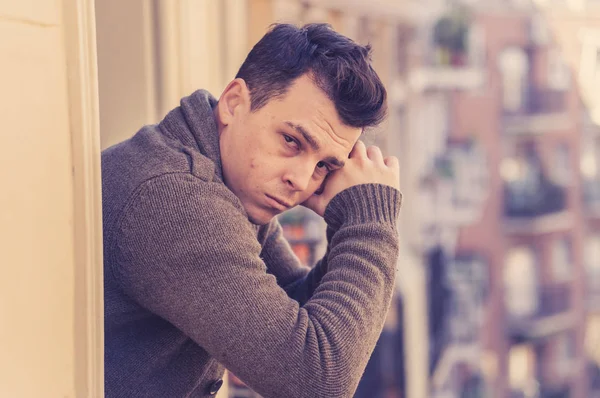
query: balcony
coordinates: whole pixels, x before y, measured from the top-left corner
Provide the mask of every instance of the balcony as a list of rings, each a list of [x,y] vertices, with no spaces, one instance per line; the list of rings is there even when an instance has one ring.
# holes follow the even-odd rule
[[[505,133],[510,135],[533,134],[542,134],[549,131],[555,131],[566,130],[574,126],[573,121],[568,114],[567,97],[565,91],[531,87],[526,91],[525,100],[522,107],[516,111],[505,111],[503,120]]]
[[[418,67],[411,71],[409,75],[409,83],[412,89],[418,92],[422,92],[430,90],[448,90],[452,89],[469,90],[475,89],[483,85],[484,79],[484,72],[482,68],[471,66],[458,67],[450,65],[444,65],[432,66],[430,65]]]
[[[428,50],[423,59],[423,64],[413,69],[409,75],[409,82],[412,88],[418,92],[433,90],[445,90],[456,89],[467,90],[476,89],[484,84],[484,69],[481,64],[483,60],[481,48],[472,45],[469,40],[469,32],[471,28],[469,13],[464,8],[458,7],[451,9],[435,23],[431,32],[432,43],[423,45]]]
[[[544,233],[569,228],[572,223],[572,216],[567,207],[567,192],[564,188],[549,181],[542,177],[536,181],[516,181],[505,183],[504,194],[504,213],[505,219],[504,224],[506,233]]]
[[[546,337],[572,327],[575,321],[574,313],[571,310],[571,284],[562,284],[560,285],[553,285],[543,286],[538,289],[537,298],[537,306],[526,314],[508,314],[507,318],[508,334],[513,341],[519,342]]]

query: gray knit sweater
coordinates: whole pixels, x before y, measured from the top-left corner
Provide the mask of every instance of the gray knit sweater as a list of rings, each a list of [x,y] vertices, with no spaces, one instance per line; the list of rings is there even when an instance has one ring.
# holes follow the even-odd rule
[[[391,298],[398,248],[396,224],[401,194],[389,186],[368,184],[352,187],[336,195],[325,212],[329,238],[327,255],[311,270],[300,265],[283,236],[277,220],[263,226],[253,226],[239,200],[222,182],[218,135],[213,110],[217,100],[201,90],[186,98],[160,124],[144,127],[130,139],[102,152],[105,303],[105,389],[107,397],[207,397],[214,393],[226,367],[264,397],[352,397],[380,333]]]

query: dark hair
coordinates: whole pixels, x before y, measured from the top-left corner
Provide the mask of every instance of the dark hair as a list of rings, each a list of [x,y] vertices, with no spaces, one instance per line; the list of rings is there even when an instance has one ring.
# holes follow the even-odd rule
[[[274,24],[258,43],[253,47],[235,77],[244,79],[249,88],[251,97],[251,110],[255,111],[261,108],[271,99],[285,95],[291,84],[302,75],[309,73],[315,83],[333,102],[343,124],[354,127],[369,127],[376,126],[385,119],[387,111],[386,91],[380,79],[371,65],[371,45],[363,46],[334,31],[329,24],[308,24],[301,28],[288,24]]]

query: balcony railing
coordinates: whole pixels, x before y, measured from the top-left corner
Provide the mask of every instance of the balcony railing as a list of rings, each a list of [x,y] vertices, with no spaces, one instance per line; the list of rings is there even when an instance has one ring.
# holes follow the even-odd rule
[[[524,111],[533,114],[555,113],[564,112],[566,109],[566,99],[565,92],[561,91],[545,89],[531,88],[528,92]]]
[[[549,286],[545,286],[540,289],[539,296],[538,309],[535,314],[536,317],[543,317],[556,315],[569,310],[571,302],[570,297],[571,297],[570,290],[571,286],[568,284],[561,284],[563,285]]]
[[[551,317],[562,315],[568,315],[571,308],[571,284],[555,285],[543,286],[538,289],[538,300],[537,307],[526,315],[522,314],[517,315],[509,314],[508,317],[509,333],[513,339],[520,340],[546,336],[571,326],[571,320],[544,322]]]
[[[504,204],[504,213],[506,217],[523,218],[531,218],[538,217],[562,211],[566,209],[566,192],[564,188],[549,181],[543,179],[538,181],[518,181],[507,183],[505,185],[504,195],[505,199]]]
[[[529,87],[524,94],[524,99],[522,107],[515,111],[506,111],[507,114],[516,116],[523,115],[545,114],[552,113],[560,113],[566,111],[566,98],[565,91],[547,89],[545,88]]]
[[[432,50],[428,57],[425,57],[422,64],[417,67],[412,68],[408,76],[409,85],[415,90],[420,92],[432,89],[437,90],[457,89],[462,90],[471,90],[482,86],[484,82],[484,69],[479,65],[473,64],[470,60],[468,54],[463,52],[452,52],[445,49],[436,48]]]
[[[537,134],[549,131],[569,129],[573,125],[573,121],[567,111],[567,98],[564,91],[545,89],[535,87],[531,87],[525,91],[522,107],[514,111],[504,110],[504,128],[506,133],[511,134]]]

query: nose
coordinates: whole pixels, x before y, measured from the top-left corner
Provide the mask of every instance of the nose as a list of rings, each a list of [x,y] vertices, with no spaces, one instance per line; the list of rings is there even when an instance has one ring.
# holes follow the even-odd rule
[[[314,171],[312,167],[308,164],[305,164],[292,167],[284,174],[283,180],[289,187],[295,191],[306,191],[308,188]]]

